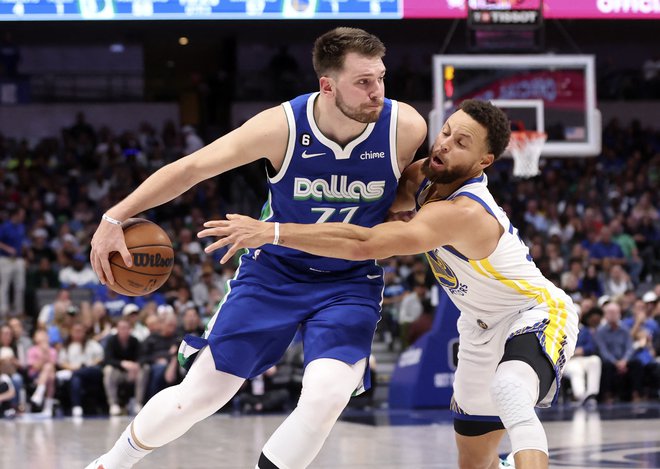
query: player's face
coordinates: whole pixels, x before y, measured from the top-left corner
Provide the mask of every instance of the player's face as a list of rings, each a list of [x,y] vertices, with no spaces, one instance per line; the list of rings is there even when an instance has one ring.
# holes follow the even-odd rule
[[[450,184],[473,176],[483,170],[483,160],[488,154],[486,140],[488,130],[460,109],[449,117],[435,141],[430,154],[423,164],[422,169],[424,175],[435,182],[445,184]]]
[[[337,107],[345,116],[362,123],[371,123],[377,121],[383,108],[385,67],[380,57],[368,57],[353,53],[348,53],[345,58],[343,70],[337,74],[335,79],[336,85],[335,103]]]

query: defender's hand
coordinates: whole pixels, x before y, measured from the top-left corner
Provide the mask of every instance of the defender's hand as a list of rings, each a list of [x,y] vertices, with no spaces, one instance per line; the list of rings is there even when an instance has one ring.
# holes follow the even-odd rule
[[[206,229],[201,231],[196,235],[200,238],[211,236],[221,237],[205,248],[205,253],[210,253],[222,247],[231,245],[226,253],[223,257],[220,262],[225,263],[232,258],[237,251],[244,248],[256,248],[274,241],[274,228],[273,223],[259,221],[250,217],[236,214],[227,214],[227,220],[220,220],[208,221],[203,224]]]
[[[92,238],[91,244],[90,261],[93,269],[103,285],[107,284],[114,285],[114,278],[110,266],[109,257],[114,252],[120,253],[126,266],[132,267],[132,259],[126,244],[122,227],[102,220],[96,230]]]

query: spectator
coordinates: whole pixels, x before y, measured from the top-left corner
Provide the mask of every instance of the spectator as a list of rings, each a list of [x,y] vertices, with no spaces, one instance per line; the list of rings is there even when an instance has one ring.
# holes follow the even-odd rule
[[[614,242],[620,246],[625,257],[627,269],[630,273],[631,279],[635,285],[639,284],[640,279],[640,275],[644,265],[643,261],[639,256],[639,252],[634,238],[629,234],[624,231],[623,226],[619,218],[614,218],[610,223],[610,229],[612,233],[612,238]]]
[[[16,394],[14,386],[12,381],[9,376],[4,374],[0,374],[0,410],[5,417],[10,418],[15,415],[15,410],[11,407],[6,404],[11,401],[15,398]]]
[[[425,283],[414,283],[412,292],[407,292],[401,302],[399,310],[399,316],[400,338],[403,351],[411,344],[408,341],[409,330],[411,326],[423,313],[423,301],[427,299],[428,294],[428,290]]]
[[[5,317],[10,314],[15,315],[24,315],[24,301],[26,278],[26,265],[22,250],[27,242],[25,219],[25,210],[20,207],[10,210],[9,219],[0,225],[0,318]],[[10,309],[10,287],[12,287],[12,303]]]
[[[200,280],[192,285],[192,298],[196,306],[202,310],[207,306],[211,297],[211,292],[213,289],[224,292],[223,282],[221,277],[215,272],[211,264],[205,263],[202,267],[202,274]]]
[[[545,274],[551,274],[560,275],[565,269],[564,260],[561,254],[561,250],[559,244],[556,242],[552,242],[547,245],[546,251],[548,267],[548,272]]]
[[[660,214],[657,208],[653,204],[652,195],[650,191],[645,191],[639,199],[637,203],[633,208],[631,212],[631,217],[635,219],[640,220],[648,219],[653,222],[657,222],[660,218]]]
[[[11,380],[16,393],[12,399],[11,406],[5,411],[13,415],[26,403],[19,401],[20,395],[25,392],[23,388],[23,377],[21,373],[21,364],[18,355],[17,343],[12,329],[7,324],[0,327],[0,374],[8,376]]]
[[[99,301],[95,301],[91,306],[89,316],[89,318],[86,318],[87,322],[87,327],[90,331],[93,339],[103,345],[104,345],[108,337],[112,332],[112,322],[107,313],[107,309],[103,303]]]
[[[122,317],[127,320],[130,324],[131,328],[131,335],[136,338],[142,343],[150,334],[149,330],[140,320],[140,309],[135,303],[130,303],[125,305],[122,311]]]
[[[124,307],[134,301],[129,297],[118,293],[111,289],[106,285],[99,285],[96,289],[95,301],[101,302],[105,308],[107,316],[111,319],[115,319],[121,316]]]
[[[32,295],[36,295],[37,290],[42,289],[59,289],[61,286],[57,270],[48,258],[42,257],[37,263],[32,265],[28,272],[26,279],[26,291],[28,292],[28,296]]]
[[[99,280],[88,261],[85,255],[78,253],[67,257],[68,264],[60,270],[59,276],[59,280],[63,287],[72,288],[81,288],[94,286],[99,284]]]
[[[387,343],[390,350],[393,350],[395,342],[394,338],[399,337],[399,330],[398,325],[400,304],[406,292],[405,286],[400,280],[394,267],[387,266],[383,268],[384,274],[384,284],[382,310],[382,316],[384,329],[383,333],[385,342]]]
[[[182,337],[189,334],[200,336],[204,334],[205,329],[201,322],[201,319],[197,308],[191,306],[191,307],[186,308],[182,316],[182,333],[180,334]]]
[[[422,300],[422,313],[410,326],[408,330],[407,343],[413,345],[419,338],[432,329],[434,318],[435,309],[429,299]]]
[[[640,362],[632,359],[634,353],[632,338],[629,330],[622,326],[620,306],[616,302],[608,301],[602,307],[606,323],[601,326],[596,333],[596,343],[603,362],[603,374],[602,381],[603,401],[607,403],[613,402],[615,394],[621,397],[628,391],[621,388],[625,380],[631,387],[635,386],[632,391],[632,401],[638,401],[641,397],[642,367]]]
[[[616,264],[621,265],[625,264],[625,257],[621,248],[619,245],[612,241],[611,231],[609,227],[602,227],[597,241],[591,247],[589,251],[589,259],[591,263],[599,266],[606,267],[612,264]]]
[[[530,199],[527,203],[526,210],[524,214],[524,219],[526,223],[532,225],[537,232],[546,233],[549,228],[549,223],[546,217],[543,213],[539,211],[537,199]]]
[[[604,280],[604,293],[612,297],[617,297],[634,288],[633,284],[628,274],[620,264],[614,264],[610,266]]]
[[[126,318],[120,318],[117,323],[117,333],[110,336],[105,346],[105,357],[103,371],[103,381],[111,417],[122,414],[122,409],[119,394],[120,387],[125,383],[136,385],[140,371],[140,342],[131,335],[131,324]],[[136,407],[132,410],[137,413],[140,407]],[[141,402],[136,402],[136,406],[141,406]],[[139,391],[135,389],[135,395]]]
[[[246,381],[241,391],[239,391],[239,397],[242,407],[241,409],[243,413],[258,413],[288,410],[288,405],[290,402],[290,396],[288,390],[283,388],[274,387],[272,383],[273,379],[278,373],[278,366],[272,366],[262,374]]]
[[[195,302],[192,300],[191,295],[190,288],[187,286],[182,286],[178,288],[176,299],[175,297],[172,303],[172,306],[177,317],[182,317],[186,309],[191,308],[196,308]]]
[[[168,312],[160,315],[160,326],[157,331],[153,332],[146,338],[142,344],[140,357],[141,373],[141,379],[146,385],[144,395],[136,395],[138,403],[143,404],[159,391],[167,387],[164,376],[172,352],[172,348],[177,349],[181,338],[177,334],[178,327],[177,316]]]
[[[429,291],[430,290],[435,287],[435,280],[424,258],[416,256],[413,261],[409,275],[405,279],[404,287],[411,292],[416,284],[423,283]]]
[[[639,363],[642,369],[640,376],[633,376],[640,381],[632,383],[633,391],[633,401],[644,399],[645,397],[655,399],[658,397],[658,391],[660,383],[660,364],[655,359],[656,355],[653,346],[652,336],[648,329],[643,328],[639,328],[632,333],[634,351],[632,360]],[[648,388],[648,392],[644,391]]]
[[[632,310],[632,314],[621,321],[631,332],[631,336],[635,337],[639,330],[646,330],[650,336],[652,344],[655,337],[660,335],[660,325],[654,316],[658,299],[654,291],[650,290],[642,295],[642,298],[635,301]]]
[[[600,276],[599,269],[596,265],[590,264],[587,268],[586,272],[579,284],[579,289],[582,296],[594,296],[599,297],[603,295],[604,289]]]
[[[568,294],[569,294],[574,301],[578,301],[582,298],[579,292],[579,287],[584,274],[582,264],[582,260],[579,258],[571,258],[569,265],[569,270],[563,272],[560,277],[560,287]]]
[[[50,346],[48,333],[42,329],[37,329],[33,336],[33,341],[34,345],[28,350],[28,376],[36,384],[36,388],[30,399],[31,402],[34,406],[42,408],[42,414],[49,417],[52,416],[54,402],[55,386],[55,377],[57,358],[57,354],[56,349]]]
[[[73,417],[83,417],[82,395],[102,388],[103,376],[100,365],[103,361],[104,355],[103,347],[89,335],[86,327],[82,322],[78,321],[72,324],[69,335],[63,346],[59,351],[57,364],[60,369],[56,374],[59,385],[67,381],[70,385],[71,412]]]
[[[19,363],[19,367],[22,371],[27,369],[27,350],[32,346],[32,341],[26,333],[23,324],[21,320],[17,318],[11,318],[8,323],[13,332],[15,347],[16,345],[16,352]]]
[[[68,289],[60,289],[57,293],[55,298],[52,303],[45,304],[40,310],[37,320],[37,327],[40,328],[46,329],[55,324],[55,316],[58,311],[65,311],[72,303],[70,297],[70,293]]]
[[[48,259],[51,264],[57,262],[57,257],[55,251],[48,244],[48,231],[44,228],[37,228],[32,231],[32,242],[26,252],[26,259],[33,265],[39,265],[40,261],[44,258]]]
[[[593,407],[600,392],[600,385],[602,370],[602,362],[598,355],[598,351],[592,329],[589,325],[593,321],[592,316],[599,322],[603,315],[602,309],[595,307],[583,313],[581,319],[579,326],[579,330],[576,347],[573,357],[567,363],[564,374],[570,380],[573,397],[578,403]]]
[[[101,170],[95,172],[94,178],[93,178],[88,185],[88,195],[89,199],[98,204],[103,198],[107,197],[110,192],[112,185],[111,178],[106,177]]]

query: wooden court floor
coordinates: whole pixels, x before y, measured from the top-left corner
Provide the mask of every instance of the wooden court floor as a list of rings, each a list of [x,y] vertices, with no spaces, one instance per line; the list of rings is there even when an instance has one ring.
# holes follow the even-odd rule
[[[311,468],[365,469],[370,468],[396,469],[455,468],[457,459],[451,423],[447,411],[385,411],[365,412],[347,411],[338,423]],[[660,403],[640,406],[624,405],[590,411],[583,409],[561,408],[541,414],[551,449],[551,468],[660,468]],[[109,447],[129,422],[128,417],[74,419],[65,417],[48,420],[24,416],[14,420],[0,420],[0,469],[82,469],[89,461]],[[254,468],[261,447],[285,415],[251,416],[234,416],[227,414],[218,414],[198,424],[178,440],[154,452],[134,467],[171,469]],[[508,440],[501,447],[502,454],[508,451]]]

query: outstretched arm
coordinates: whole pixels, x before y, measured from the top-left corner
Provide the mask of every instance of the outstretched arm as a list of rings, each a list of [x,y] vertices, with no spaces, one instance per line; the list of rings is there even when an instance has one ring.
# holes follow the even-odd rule
[[[453,201],[440,201],[426,204],[410,222],[397,221],[384,223],[369,228],[343,223],[298,224],[284,223],[279,225],[278,244],[322,256],[356,260],[379,259],[397,255],[410,255],[425,252],[447,244],[451,244],[470,253],[475,252],[472,247],[490,243],[493,249],[499,237],[499,228],[489,221],[485,230],[482,221],[490,219],[497,224],[479,205],[464,197]],[[210,221],[205,223],[206,228],[198,233],[198,237],[217,236],[222,237],[207,247],[205,252],[211,252],[219,248],[232,245],[220,262],[227,262],[239,249],[253,248],[272,243],[275,239],[275,223],[259,221],[243,215],[227,215],[228,220]]]

